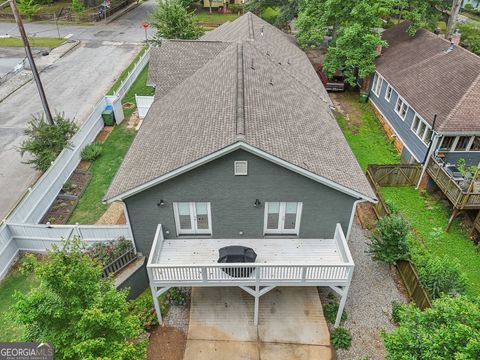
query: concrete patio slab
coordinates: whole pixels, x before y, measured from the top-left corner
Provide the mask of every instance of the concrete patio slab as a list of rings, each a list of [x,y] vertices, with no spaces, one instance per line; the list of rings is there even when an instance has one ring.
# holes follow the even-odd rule
[[[226,359],[233,360],[271,360],[295,359],[302,360],[313,359],[326,360],[332,358],[328,328],[323,314],[321,302],[316,287],[280,287],[272,290],[260,298],[259,324],[258,329],[253,323],[254,298],[241,289],[234,287],[202,288],[192,288],[190,315],[190,321],[184,360],[222,360]]]

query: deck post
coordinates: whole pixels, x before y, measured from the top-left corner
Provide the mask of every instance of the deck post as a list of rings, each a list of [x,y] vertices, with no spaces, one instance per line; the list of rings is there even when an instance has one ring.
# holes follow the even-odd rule
[[[152,284],[151,286],[151,291],[155,309],[156,311],[157,317],[159,324],[163,326],[163,321],[162,317],[159,303],[157,295],[157,292],[154,286]]]
[[[455,207],[454,208],[450,217],[448,221],[447,226],[445,231],[448,233],[450,229],[453,222],[457,216],[459,212],[459,209]]]
[[[257,286],[255,286],[255,298],[254,317],[254,325],[257,326],[258,326],[258,322],[259,304],[259,300],[260,296],[259,292],[260,288],[257,284]]]
[[[335,327],[338,327],[340,324],[341,319],[344,309],[347,298],[350,285],[351,284],[347,284],[342,290],[341,300],[339,306],[336,317],[335,323]]]

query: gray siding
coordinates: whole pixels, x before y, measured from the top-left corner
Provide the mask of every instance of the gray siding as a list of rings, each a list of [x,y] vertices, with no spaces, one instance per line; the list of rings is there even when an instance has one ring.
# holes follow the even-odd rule
[[[264,207],[265,201],[298,201],[303,202],[302,216],[300,226],[300,238],[333,238],[335,223],[340,223],[346,233],[355,198],[335,190],[245,151],[238,150],[126,199],[126,203],[136,244],[138,250],[148,256],[157,225],[162,224],[165,232],[169,232],[166,238],[176,238],[176,231],[172,203],[180,201],[203,201],[211,203],[212,223],[212,238],[241,238],[239,232],[243,232],[243,238],[263,238]],[[248,160],[248,176],[233,176],[233,162],[236,160]],[[260,208],[253,207],[256,198],[263,204]],[[165,207],[156,206],[161,199],[165,201]]]
[[[386,81],[383,81],[380,93],[378,97],[370,90],[370,100],[377,106],[387,119],[391,125],[399,135],[403,142],[408,148],[407,150],[415,155],[420,162],[423,162],[427,151],[427,147],[411,129],[415,112],[409,107],[405,120],[402,120],[395,111],[395,108],[398,97],[397,93],[394,89],[389,103],[385,98],[385,93],[388,85]]]
[[[480,162],[480,152],[446,152],[445,155],[445,161],[454,164],[456,164],[459,159],[461,158],[465,159],[465,162],[467,166],[477,166]]]

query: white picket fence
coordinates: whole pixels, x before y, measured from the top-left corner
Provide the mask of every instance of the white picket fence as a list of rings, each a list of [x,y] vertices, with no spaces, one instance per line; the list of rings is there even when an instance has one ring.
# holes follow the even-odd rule
[[[72,231],[72,225],[58,226],[37,225],[41,220],[66,182],[80,162],[80,154],[83,148],[94,140],[103,127],[103,121],[101,114],[107,105],[114,104],[115,111],[121,111],[121,106],[116,107],[115,104],[119,104],[135,80],[148,62],[151,49],[147,49],[134,66],[113,96],[105,96],[96,104],[91,114],[71,140],[71,147],[63,150],[49,168],[29,191],[24,198],[8,217],[0,225],[0,280],[6,274],[10,266],[20,250],[46,251],[53,243],[57,243]],[[81,238],[87,241],[102,241],[112,240],[117,237],[123,236],[128,239],[132,239],[130,226],[81,225],[76,228]],[[123,118],[123,112],[119,117]]]
[[[135,99],[139,116],[140,119],[146,118],[145,117],[154,101],[155,96],[141,96],[135,95]]]

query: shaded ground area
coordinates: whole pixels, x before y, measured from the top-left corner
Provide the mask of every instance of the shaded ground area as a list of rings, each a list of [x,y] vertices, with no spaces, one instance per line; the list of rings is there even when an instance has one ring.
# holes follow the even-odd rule
[[[359,225],[353,224],[352,231],[349,241],[349,245],[355,265],[353,278],[346,305],[348,317],[343,326],[349,329],[353,338],[349,351],[337,350],[337,359],[349,360],[367,356],[369,360],[384,359],[385,350],[380,335],[381,330],[391,331],[396,327],[391,321],[391,301],[399,301],[406,302],[398,275],[394,268],[390,269],[387,265],[373,261],[370,255],[366,253],[367,249],[368,232],[361,229]]]
[[[160,326],[153,331],[150,338],[148,348],[148,360],[181,360],[183,359],[186,343],[186,334],[183,332],[173,327],[167,326],[162,327]]]
[[[254,298],[239,288],[235,287],[225,287],[221,288],[194,288],[192,294],[189,329],[184,360],[263,359],[281,360],[286,359],[331,359],[332,355],[329,338],[329,332],[325,321],[319,296],[315,287],[282,287],[276,288],[260,298],[260,304],[258,330],[253,322]]]

